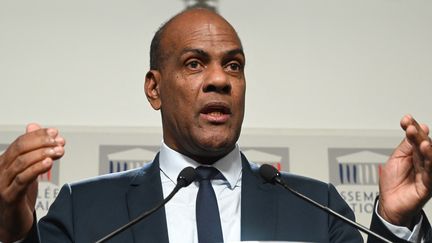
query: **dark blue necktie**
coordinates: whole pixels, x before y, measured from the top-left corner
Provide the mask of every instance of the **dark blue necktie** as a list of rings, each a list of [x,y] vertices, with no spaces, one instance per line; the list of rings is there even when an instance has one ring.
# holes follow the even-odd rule
[[[212,167],[203,167],[201,166],[196,168],[200,185],[196,201],[196,216],[198,236],[198,241],[201,243],[210,243],[223,242],[223,237],[221,223],[217,201],[211,182],[212,179],[224,179],[223,175],[216,169]]]

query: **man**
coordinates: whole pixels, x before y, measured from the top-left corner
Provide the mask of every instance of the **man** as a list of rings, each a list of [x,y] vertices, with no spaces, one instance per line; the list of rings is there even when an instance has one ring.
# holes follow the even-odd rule
[[[0,241],[10,242],[28,237],[27,241],[37,241],[39,229],[41,242],[93,242],[134,218],[159,202],[173,189],[177,172],[189,164],[195,167],[210,165],[220,171],[224,177],[212,183],[218,200],[223,241],[256,240],[282,240],[328,242],[362,242],[361,236],[355,229],[305,203],[275,186],[263,183],[256,171],[240,153],[236,142],[239,136],[244,115],[245,85],[244,69],[245,59],[241,43],[233,27],[219,15],[204,9],[193,9],[181,13],[170,20],[156,33],[151,45],[151,69],[145,77],[145,92],[152,107],[161,111],[164,141],[160,152],[151,164],[140,169],[112,175],[64,186],[47,216],[36,226],[33,215],[38,175],[50,170],[53,160],[64,155],[64,140],[54,128],[45,129],[34,124],[28,125],[26,133],[13,142],[0,159]],[[411,116],[405,116],[400,123],[406,132],[406,137],[396,149],[383,169],[380,182],[380,195],[377,209],[380,216],[374,215],[372,228],[394,241],[403,241],[399,237],[412,240],[416,237],[427,237],[430,227],[421,209],[432,196],[432,149],[427,126],[419,126]],[[195,224],[195,198],[199,189],[197,183],[184,189],[162,210],[114,238],[110,242],[196,242],[200,235]],[[285,179],[296,189],[352,219],[353,213],[331,185],[302,177],[284,174]],[[405,235],[400,235],[396,226],[402,226]]]

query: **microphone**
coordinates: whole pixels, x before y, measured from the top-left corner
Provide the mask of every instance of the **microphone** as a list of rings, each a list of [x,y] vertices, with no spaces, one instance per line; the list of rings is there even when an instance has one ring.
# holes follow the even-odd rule
[[[263,164],[259,170],[261,177],[267,182],[273,184],[277,183],[292,193],[296,196],[304,200],[318,208],[319,208],[329,214],[334,216],[339,219],[345,222],[359,230],[384,242],[391,243],[391,241],[376,233],[372,231],[366,227],[356,222],[351,220],[327,207],[322,205],[306,196],[296,191],[288,186],[283,180],[278,170],[272,166],[267,164]]]
[[[181,188],[189,186],[196,179],[197,175],[195,169],[191,167],[185,167],[179,174],[177,178],[177,183],[175,187],[171,193],[158,205],[151,209],[143,213],[131,221],[97,241],[94,243],[100,243],[105,242],[130,227],[142,220],[150,215],[155,212],[167,203]]]

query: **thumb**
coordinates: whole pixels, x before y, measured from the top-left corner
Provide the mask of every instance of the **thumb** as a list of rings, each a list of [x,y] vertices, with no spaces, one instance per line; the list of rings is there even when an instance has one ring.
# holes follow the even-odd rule
[[[42,128],[39,124],[35,123],[31,123],[27,125],[26,128],[26,133],[28,133],[38,130]]]

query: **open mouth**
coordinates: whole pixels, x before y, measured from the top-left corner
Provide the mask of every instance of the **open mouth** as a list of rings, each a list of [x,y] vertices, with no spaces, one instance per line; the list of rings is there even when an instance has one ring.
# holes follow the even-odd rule
[[[215,123],[222,123],[226,122],[229,118],[231,114],[231,110],[230,109],[226,104],[218,103],[212,103],[205,105],[205,106],[200,112],[201,117],[210,122]]]

